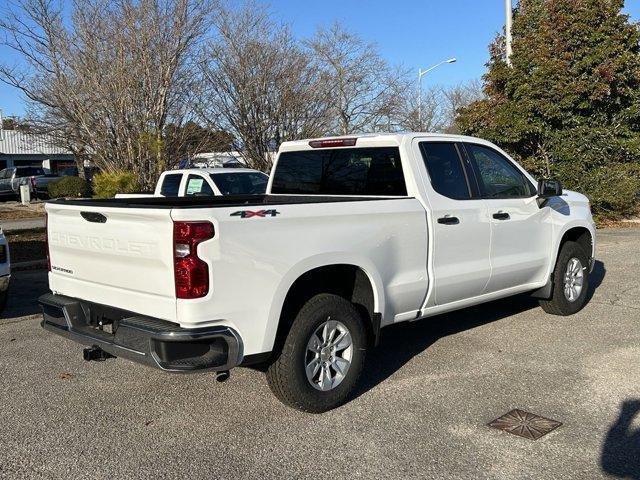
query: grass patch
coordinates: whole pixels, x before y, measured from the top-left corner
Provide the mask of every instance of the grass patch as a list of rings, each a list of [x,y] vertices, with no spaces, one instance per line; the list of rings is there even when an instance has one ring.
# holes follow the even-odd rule
[[[0,222],[4,221],[15,220],[41,218],[44,216],[44,203],[33,203],[27,206],[22,205],[17,202],[9,202],[5,203],[0,203]]]

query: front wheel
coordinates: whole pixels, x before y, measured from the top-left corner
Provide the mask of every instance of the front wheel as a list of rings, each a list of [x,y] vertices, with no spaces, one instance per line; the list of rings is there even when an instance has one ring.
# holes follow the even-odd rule
[[[540,300],[540,304],[544,311],[551,314],[564,316],[571,315],[581,310],[586,303],[587,293],[589,285],[589,259],[583,248],[577,242],[567,241],[563,245],[560,251],[553,275],[554,284],[552,297],[548,300]]]
[[[277,358],[267,369],[267,379],[269,386],[278,399],[287,405],[306,412],[319,413],[332,409],[344,403],[355,387],[363,368],[367,343],[367,337],[362,317],[351,303],[339,296],[328,294],[321,294],[313,297],[304,305],[296,317],[286,339],[283,349]]]

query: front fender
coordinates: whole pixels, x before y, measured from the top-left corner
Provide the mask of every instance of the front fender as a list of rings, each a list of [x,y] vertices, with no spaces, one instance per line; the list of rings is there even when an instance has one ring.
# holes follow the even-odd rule
[[[584,219],[575,219],[563,225],[555,237],[553,252],[554,252],[553,260],[550,265],[549,276],[555,267],[561,245],[562,240],[568,231],[575,228],[584,228],[588,230],[591,236],[592,242],[592,248],[590,254],[592,260],[595,259],[596,239],[595,224]],[[594,262],[591,260],[590,267],[590,271],[593,271]]]

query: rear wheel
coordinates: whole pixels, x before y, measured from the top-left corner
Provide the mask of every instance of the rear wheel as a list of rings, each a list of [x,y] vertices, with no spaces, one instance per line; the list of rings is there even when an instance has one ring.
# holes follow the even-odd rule
[[[545,312],[556,315],[571,315],[582,309],[586,302],[587,292],[589,284],[589,259],[583,248],[577,242],[567,241],[563,245],[560,251],[553,275],[554,288],[552,298],[548,300],[540,300],[540,304]]]
[[[278,399],[287,405],[303,411],[318,413],[332,409],[344,403],[356,385],[363,367],[367,342],[366,332],[361,315],[351,303],[339,296],[327,294],[320,294],[310,299],[302,308],[296,317],[288,334],[282,351],[275,361],[267,368],[267,380],[271,389]]]

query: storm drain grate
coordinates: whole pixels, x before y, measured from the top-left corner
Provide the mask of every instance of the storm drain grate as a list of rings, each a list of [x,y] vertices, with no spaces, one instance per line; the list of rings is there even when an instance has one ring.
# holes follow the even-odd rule
[[[532,440],[536,440],[552,431],[563,424],[557,421],[546,418],[518,409],[515,409],[489,423],[488,426],[516,435]]]

